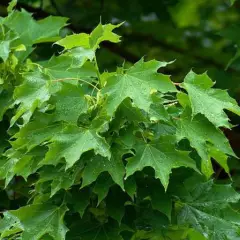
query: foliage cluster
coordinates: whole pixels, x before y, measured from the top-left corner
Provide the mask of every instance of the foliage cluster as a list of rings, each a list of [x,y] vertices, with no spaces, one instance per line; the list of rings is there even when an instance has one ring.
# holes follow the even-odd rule
[[[8,9],[8,16],[0,19],[0,59],[0,126],[1,130],[0,161],[1,197],[2,218],[0,222],[0,239],[15,239],[30,240],[47,239],[62,240],[66,239],[101,240],[144,240],[184,239],[193,240],[235,240],[240,239],[239,195],[230,184],[231,177],[227,158],[236,156],[222,130],[232,128],[226,110],[232,114],[240,115],[240,108],[235,100],[224,90],[214,88],[214,83],[206,73],[200,74],[190,71],[181,84],[172,82],[171,77],[163,72],[165,67],[175,62],[145,61],[143,57],[130,68],[124,64],[115,71],[100,71],[96,54],[102,42],[108,41],[116,44],[120,42],[120,36],[113,32],[122,25],[100,24],[90,33],[73,34],[63,37],[59,36],[59,31],[67,25],[67,18],[50,16],[37,22],[26,10],[14,11],[14,0]],[[48,60],[35,60],[39,44],[51,43],[60,51]],[[213,159],[229,176],[229,183],[217,183],[213,180],[214,172]]]

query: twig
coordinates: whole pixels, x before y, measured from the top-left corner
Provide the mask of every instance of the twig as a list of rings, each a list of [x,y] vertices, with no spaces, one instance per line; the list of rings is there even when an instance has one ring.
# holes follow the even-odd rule
[[[76,78],[63,78],[61,79],[56,79],[51,81],[54,82],[60,82],[70,80],[74,80],[81,81],[91,86],[98,91],[99,91],[101,90],[94,85],[82,79]]]

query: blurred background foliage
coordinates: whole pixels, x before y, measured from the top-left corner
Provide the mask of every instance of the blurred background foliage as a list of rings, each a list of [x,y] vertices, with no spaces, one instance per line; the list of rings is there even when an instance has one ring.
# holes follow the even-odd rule
[[[40,19],[49,15],[57,15],[69,17],[69,24],[62,32],[63,36],[70,33],[90,32],[100,21],[103,23],[117,23],[125,21],[122,27],[118,30],[118,34],[122,36],[122,42],[118,44],[105,43],[98,53],[98,60],[101,70],[113,70],[116,65],[131,65],[143,56],[147,59],[156,59],[162,61],[176,61],[164,70],[167,74],[172,75],[172,79],[176,82],[181,82],[186,74],[193,68],[198,74],[207,71],[210,76],[216,83],[216,87],[224,89],[228,89],[230,94],[240,103],[240,49],[238,50],[240,42],[240,1],[226,0],[113,0],[18,0],[17,9],[23,8],[32,13],[36,19]],[[240,152],[240,131],[239,127],[235,127],[232,131],[228,130],[224,130],[229,139],[232,146],[238,155]],[[55,46],[43,44],[40,49],[34,57],[39,60],[46,59],[51,55],[61,50]],[[8,0],[0,0],[0,14],[3,16],[7,14],[6,8],[9,2]],[[231,116],[232,124],[238,124],[240,120],[239,118]],[[233,167],[233,171],[240,173],[240,167],[235,167],[238,162],[234,162]]]

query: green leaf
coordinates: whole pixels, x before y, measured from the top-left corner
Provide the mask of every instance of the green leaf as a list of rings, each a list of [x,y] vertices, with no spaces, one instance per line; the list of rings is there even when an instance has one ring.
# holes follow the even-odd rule
[[[45,234],[49,234],[52,237],[57,240],[64,240],[67,231],[68,231],[67,227],[63,224],[63,218],[67,210],[68,210],[66,206],[57,207],[51,205],[38,204],[34,205],[30,205],[20,208],[16,210],[9,211],[4,213],[4,219],[0,221],[1,226],[0,227],[1,237],[6,237],[10,235],[8,230],[14,229],[18,230],[23,230],[21,240],[28,240],[30,239],[35,240],[41,239]],[[5,225],[5,228],[2,228],[3,225]]]
[[[87,165],[84,170],[82,175],[83,179],[82,187],[86,186],[90,184],[95,181],[100,174],[101,173],[105,171],[107,171],[110,175],[115,183],[116,183],[123,189],[124,189],[124,185],[123,180],[125,173],[125,169],[123,164],[122,159],[123,152],[116,147],[111,149],[112,152],[110,160],[106,158],[104,158],[100,156],[96,156],[91,159],[87,160]]]
[[[75,211],[76,211],[81,215],[79,216],[83,217],[84,213],[90,202],[90,199],[91,193],[89,188],[84,188],[80,190],[78,189],[74,189],[71,194],[72,199],[71,202],[73,204]]]
[[[97,73],[95,68],[93,64],[89,62],[84,63],[84,58],[83,60],[79,62],[78,56],[74,55],[69,52],[68,54],[61,55],[57,57],[53,56],[49,61],[45,61],[40,63],[44,68],[46,73],[50,78],[53,82],[55,84],[56,84],[63,81],[66,82],[76,85],[80,82],[82,83],[91,82],[93,78],[97,76]]]
[[[169,181],[169,177],[173,168],[178,168],[183,166],[192,168],[196,170],[195,162],[189,157],[187,152],[176,150],[174,143],[174,138],[167,136],[163,136],[156,141],[148,143],[142,142],[138,143],[134,147],[136,151],[136,156],[128,160],[128,163],[126,167],[126,177],[131,175],[137,171],[141,171],[144,167],[148,167],[148,166],[152,167],[155,171],[155,177],[160,179],[161,182],[165,189],[166,190],[168,186]]]
[[[2,169],[4,172],[8,172],[8,176],[9,176],[13,177],[14,175],[21,176],[27,181],[28,176],[34,173],[40,168],[39,163],[42,159],[45,153],[45,149],[43,149],[39,147],[40,148],[36,148],[32,151],[27,153],[22,153],[13,149],[11,149],[7,150],[4,154],[8,159],[8,160]],[[8,185],[9,181],[11,180],[10,177],[6,177],[6,180],[5,185]]]
[[[56,41],[59,37],[59,33],[60,29],[64,27],[66,25],[67,19],[68,18],[50,16],[44,19],[37,21],[36,21],[32,18],[32,14],[29,13],[24,10],[20,11],[22,12],[16,11],[12,12],[8,17],[4,19],[4,24],[11,29],[17,33],[21,40],[23,44],[27,46],[31,46],[33,44],[45,42],[52,42]]]
[[[7,8],[8,13],[11,13],[16,5],[17,4],[17,0],[12,0],[9,4]]]
[[[137,186],[134,176],[131,176],[127,178],[124,183],[124,189],[125,189],[127,194],[133,199],[134,199],[135,194],[136,196]]]
[[[45,159],[40,164],[52,164],[56,165],[61,159],[61,158],[65,158],[67,166],[65,167],[70,168],[77,161],[78,161],[83,153],[90,150],[94,150],[96,154],[106,157],[110,159],[111,155],[109,150],[109,146],[105,140],[105,139],[98,135],[94,130],[90,129],[85,129],[79,128],[75,126],[68,126],[60,133],[56,136],[51,139],[51,143],[49,146],[49,150],[46,155]]]
[[[98,48],[100,43],[104,41],[109,41],[115,43],[120,42],[120,36],[112,32],[114,29],[119,27],[123,24],[114,25],[110,24],[103,25],[100,23],[93,31],[91,34],[82,33],[78,34],[74,34],[66,37],[62,39],[55,43],[61,46],[62,46],[66,49],[71,49],[76,47],[80,47],[88,49],[93,49],[94,51]]]
[[[152,101],[151,97],[151,93],[157,90],[164,93],[167,92],[175,92],[176,89],[168,76],[156,72],[160,67],[164,66],[164,64],[155,60],[146,62],[142,59],[130,68],[114,75],[107,79],[107,85],[103,88],[102,93],[108,95],[106,104],[105,102],[105,107],[109,115],[113,114],[121,103],[127,98],[131,98],[137,107],[144,110],[148,112],[150,108]]]
[[[68,122],[68,123],[77,125],[77,122],[80,115],[87,112],[88,108],[88,104],[87,101],[84,96],[84,93],[81,87],[77,87],[71,84],[67,83],[66,83],[62,85],[62,88],[53,99],[54,103],[55,103],[56,107],[54,114],[54,119],[57,121],[63,121]]]
[[[114,183],[111,176],[110,175],[106,173],[102,173],[97,179],[93,188],[93,192],[97,195],[98,199],[97,207],[101,203],[103,199],[105,199],[109,191],[110,187],[114,185]]]
[[[178,217],[178,224],[189,224],[193,227],[198,231],[204,235],[210,240],[217,239],[225,239],[227,240],[238,239],[239,237],[238,233],[240,225],[240,214],[232,209],[230,208],[229,204],[232,203],[239,202],[240,196],[230,185],[215,185],[212,180],[204,183],[198,178],[191,178],[186,180],[182,186],[179,186],[179,190],[184,190],[179,196],[181,199],[182,203],[180,203],[180,211]]]
[[[27,123],[32,115],[36,108],[40,108],[43,104],[44,103],[49,100],[50,96],[49,85],[50,84],[48,76],[47,76],[43,74],[38,71],[34,71],[36,72],[31,72],[24,75],[23,78],[23,82],[20,86],[16,87],[14,93],[14,97],[15,101],[14,104],[19,106],[16,112],[11,121],[11,125],[13,125],[21,116],[24,120],[24,123]]]
[[[229,120],[228,117],[224,111],[224,109],[228,110],[239,115],[240,115],[240,108],[235,100],[229,96],[225,90],[215,89],[211,89],[214,84],[210,78],[208,77],[206,73],[198,75],[191,71],[186,77],[182,86],[187,90],[191,104],[192,110],[193,115],[200,113],[206,116],[210,122],[211,122],[217,127],[225,127],[230,128]]]
[[[76,180],[78,175],[79,175],[82,170],[82,166],[79,164],[75,164],[74,166],[65,171],[65,167],[63,166],[59,166],[55,167],[51,166],[43,166],[39,172],[40,177],[36,184],[40,184],[49,181],[51,181],[51,197],[54,195],[61,189],[69,190]]]
[[[106,199],[107,210],[107,214],[118,222],[119,224],[120,225],[125,212],[125,207],[124,205],[126,201],[126,198],[124,194],[120,188],[112,187]],[[115,197],[118,196],[117,198]]]
[[[66,49],[71,49],[76,47],[80,47],[88,49],[89,47],[90,49],[89,40],[89,34],[83,33],[79,33],[81,34],[75,34],[67,36],[64,38],[55,43],[65,48]]]
[[[192,118],[190,109],[186,109],[177,122],[177,130],[176,134],[178,141],[179,141],[185,138],[189,140],[191,146],[196,149],[199,155],[202,159],[202,170],[204,174],[209,178],[213,172],[212,167],[210,156],[214,155],[216,162],[219,158],[219,163],[223,166],[226,172],[228,172],[227,164],[222,162],[222,157],[215,152],[219,151],[225,154],[235,156],[235,155],[230,146],[228,140],[222,132],[218,129],[202,115],[199,114]]]
[[[15,159],[11,159],[9,160],[3,157],[1,158],[0,159],[0,178],[1,180],[5,180],[5,187],[7,186],[14,176],[14,173],[12,169],[12,166],[15,165],[16,160]]]
[[[110,24],[103,25],[100,23],[92,32],[90,35],[89,41],[91,48],[96,49],[98,48],[101,42],[105,41],[109,41],[115,43],[121,42],[120,41],[120,36],[114,33],[113,34],[113,30],[121,26],[123,24],[121,23],[116,25]]]
[[[9,109],[13,102],[12,93],[11,91],[3,90],[0,94],[0,121],[2,120],[3,116],[8,109]]]
[[[120,235],[121,229],[116,223],[111,221],[109,224],[102,224],[98,222],[94,221],[93,222],[87,221],[82,220],[82,221],[75,222],[72,227],[69,237],[70,239],[78,237],[80,238],[80,237],[85,240],[103,240],[110,239],[119,240],[123,240],[122,236]]]
[[[58,134],[63,130],[65,126],[61,123],[52,123],[52,119],[53,119],[51,115],[43,114],[39,114],[37,118],[27,124],[21,128],[19,132],[18,132],[13,136],[16,140],[12,141],[11,144],[15,149],[25,149],[25,148],[29,151],[35,147],[49,140],[54,136]]]
[[[144,201],[147,200],[151,201],[152,208],[166,215],[170,222],[171,218],[172,206],[172,201],[170,195],[166,193],[163,187],[158,179],[154,179],[149,177],[146,177],[142,179],[142,184],[138,183],[137,196]]]
[[[10,51],[11,51],[10,48],[10,41],[0,41],[0,56],[3,60],[4,62],[8,59]]]

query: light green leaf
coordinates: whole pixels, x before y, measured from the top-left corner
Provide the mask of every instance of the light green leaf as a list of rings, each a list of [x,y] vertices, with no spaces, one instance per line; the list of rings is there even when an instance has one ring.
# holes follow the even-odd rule
[[[10,51],[11,51],[10,48],[10,41],[0,41],[0,58],[2,58],[4,62],[8,59]]]
[[[76,47],[80,47],[88,49],[91,49],[95,51],[99,46],[100,43],[104,41],[109,41],[115,43],[120,42],[120,36],[112,32],[114,29],[119,27],[123,24],[114,25],[110,24],[103,25],[100,23],[93,31],[91,34],[82,33],[78,34],[75,34],[68,36],[63,39],[62,39],[55,43],[61,46],[62,46],[66,49],[71,49]]]
[[[155,171],[155,178],[159,178],[165,189],[166,190],[168,186],[170,174],[172,169],[184,166],[184,167],[188,167],[192,168],[196,170],[195,162],[189,157],[187,152],[176,150],[174,144],[174,138],[169,136],[162,136],[157,141],[149,143],[145,143],[143,142],[139,143],[134,147],[136,151],[136,156],[128,160],[128,163],[126,167],[126,177],[131,175],[137,171],[141,171],[143,168],[148,166],[153,168]]]
[[[56,165],[61,159],[61,158],[65,158],[67,166],[65,167],[70,168],[77,161],[78,161],[83,153],[90,150],[94,150],[96,154],[106,157],[110,159],[111,155],[109,150],[109,146],[105,140],[105,139],[100,136],[93,130],[89,129],[85,129],[79,128],[75,126],[68,126],[60,133],[56,136],[51,139],[51,143],[49,146],[49,150],[46,155],[45,159],[42,162],[42,164],[52,164]]]
[[[65,214],[68,210],[66,206],[56,207],[56,206],[41,204],[36,204],[34,205],[30,205],[20,208],[17,210],[8,211],[4,213],[4,217],[0,224],[0,229],[1,237],[6,237],[10,235],[8,230],[12,229],[23,230],[22,236],[21,240],[30,240],[28,239],[37,240],[41,239],[46,234],[48,234],[56,240],[65,240],[65,235],[68,230],[66,226],[65,226],[63,222],[63,218]],[[1,228],[3,224],[6,226],[5,229]]]
[[[114,33],[113,34],[113,30],[121,26],[123,24],[121,23],[116,25],[110,24],[103,25],[100,23],[92,32],[90,35],[89,41],[91,48],[96,49],[98,48],[101,42],[105,41],[109,41],[115,43],[121,42],[120,41],[120,36]]]
[[[151,94],[155,89],[161,92],[175,92],[176,88],[170,80],[169,76],[158,73],[157,74],[157,70],[162,66],[162,63],[155,60],[146,62],[142,59],[135,64],[135,65],[121,73],[117,73],[113,76],[107,79],[107,85],[103,88],[102,93],[108,95],[107,100],[105,104],[105,107],[109,115],[113,115],[119,105],[127,98],[131,98],[136,106],[137,107],[144,110],[148,112],[152,103]]]
[[[88,49],[89,47],[90,49],[89,38],[89,34],[83,33],[79,33],[81,34],[75,34],[67,36],[64,38],[55,43],[65,48],[66,49],[71,49],[76,47],[80,47]]]
[[[9,4],[7,8],[8,13],[11,13],[16,5],[17,4],[17,0],[12,0]]]
[[[240,108],[237,104],[236,100],[230,97],[225,90],[215,89],[211,89],[214,84],[210,78],[208,77],[206,73],[198,75],[191,71],[186,77],[182,86],[187,90],[191,104],[192,110],[193,115],[200,113],[206,116],[210,122],[211,122],[217,127],[225,127],[230,128],[229,120],[224,110],[225,109],[230,111],[236,114],[240,115]]]

